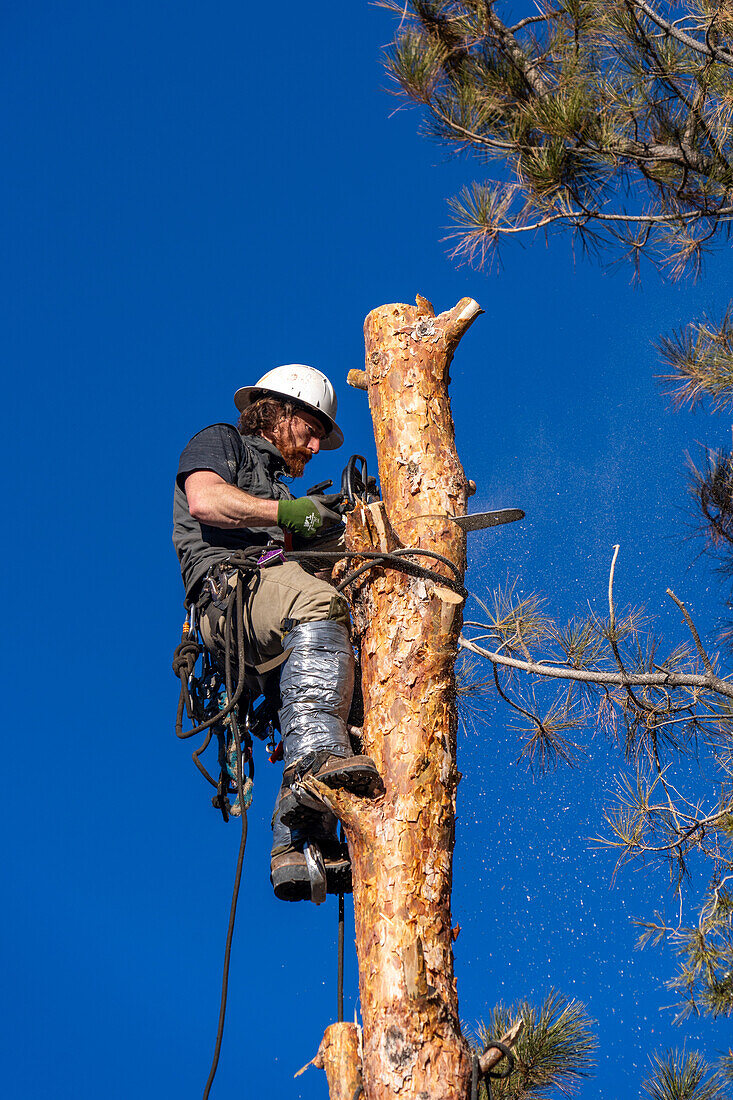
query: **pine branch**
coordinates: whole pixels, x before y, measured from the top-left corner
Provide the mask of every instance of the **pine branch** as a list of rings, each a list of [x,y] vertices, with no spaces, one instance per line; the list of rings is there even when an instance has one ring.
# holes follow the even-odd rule
[[[507,168],[507,180],[467,185],[451,203],[456,225],[451,257],[485,267],[503,237],[568,228],[590,250],[621,246],[636,266],[641,255],[665,263],[673,279],[700,266],[705,248],[726,234],[733,219],[733,53],[720,44],[722,29],[731,30],[715,10],[706,18],[704,39],[663,18],[644,0],[592,0],[532,14],[510,26],[497,14],[497,0],[409,0],[400,7],[400,29],[386,63],[405,95],[425,108],[433,136],[477,155],[501,160]]]
[[[478,1040],[474,1049],[483,1049],[492,1039],[506,1031],[510,1020],[520,1019],[523,1027],[514,1047],[515,1069],[509,1078],[492,1080],[492,1090],[495,1100],[538,1100],[555,1092],[565,1096],[572,1094],[582,1080],[591,1075],[598,1047],[585,1006],[579,1002],[565,997],[553,990],[544,999],[539,1007],[525,1001],[506,1007],[500,1004],[493,1009],[491,1021],[476,1025]]]
[[[660,376],[661,382],[671,385],[667,392],[676,408],[685,405],[695,408],[706,398],[710,398],[712,411],[717,411],[733,405],[733,303],[718,323],[711,323],[707,319],[692,322],[684,329],[667,337],[662,337],[657,344],[657,350],[670,372]]]
[[[733,64],[733,54],[726,50],[721,50],[709,44],[707,40],[701,41],[691,36],[672,23],[664,19],[644,0],[628,0],[632,5],[648,17],[659,27],[672,37],[689,48],[707,57],[728,65]]]
[[[669,1051],[663,1056],[654,1053],[651,1058],[653,1074],[643,1084],[643,1091],[650,1100],[728,1100],[720,1089],[717,1075],[707,1077],[711,1072],[709,1064],[696,1052],[681,1052]]]
[[[536,676],[602,685],[658,687],[669,688],[694,688],[703,689],[733,700],[733,683],[714,675],[664,672],[642,673],[624,673],[599,670],[584,670],[567,667],[557,667],[541,662],[521,660],[480,647],[461,635],[458,645],[462,648],[490,660],[494,664],[517,669]]]
[[[483,0],[485,26],[492,32],[500,49],[508,56],[512,63],[521,74],[529,87],[538,97],[542,97],[550,93],[552,86],[543,74],[541,69],[536,61],[531,60],[520,45],[515,35],[496,15],[494,9],[494,0]]]

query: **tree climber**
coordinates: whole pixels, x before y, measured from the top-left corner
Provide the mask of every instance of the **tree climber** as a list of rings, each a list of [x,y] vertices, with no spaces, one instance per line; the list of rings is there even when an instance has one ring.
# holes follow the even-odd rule
[[[255,385],[238,389],[233,399],[241,415],[238,428],[222,423],[206,427],[191,439],[180,457],[174,496],[174,544],[178,555],[188,604],[196,604],[204,643],[221,662],[223,658],[226,599],[238,585],[244,585],[245,650],[249,672],[280,657],[280,719],[285,769],[272,820],[271,879],[277,898],[296,901],[312,896],[304,846],[314,840],[323,852],[328,892],[342,892],[351,880],[348,853],[338,840],[334,815],[302,806],[290,786],[308,773],[328,785],[369,797],[381,790],[381,781],[371,758],[353,754],[346,724],[353,690],[354,662],[346,601],[330,584],[274,551],[285,546],[285,532],[306,539],[342,520],[329,506],[334,498],[313,495],[294,498],[282,478],[301,476],[307,463],[321,449],[338,449],[344,438],[335,421],[337,401],[328,377],[310,366],[295,364],[270,369]],[[234,552],[262,546],[263,558],[258,569],[244,576],[230,560]]]

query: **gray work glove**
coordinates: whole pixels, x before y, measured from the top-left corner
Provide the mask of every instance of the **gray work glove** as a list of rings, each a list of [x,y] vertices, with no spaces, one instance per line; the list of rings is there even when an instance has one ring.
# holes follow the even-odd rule
[[[328,498],[321,495],[307,496],[298,498],[294,500],[279,500],[277,519],[278,525],[306,538],[311,538],[316,535],[321,528],[342,523],[342,518],[323,501]]]
[[[337,522],[343,522],[342,507],[347,504],[347,499],[343,493],[338,492],[336,493],[309,493],[307,498],[316,502],[332,513],[337,513]]]

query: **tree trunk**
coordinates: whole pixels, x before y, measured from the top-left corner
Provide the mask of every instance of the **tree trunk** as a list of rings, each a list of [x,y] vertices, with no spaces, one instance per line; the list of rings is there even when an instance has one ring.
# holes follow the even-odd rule
[[[346,825],[353,868],[356,937],[363,1023],[363,1082],[366,1100],[466,1100],[470,1084],[471,1057],[460,1029],[453,965],[450,902],[457,783],[454,665],[463,598],[442,581],[413,577],[389,566],[378,566],[350,586],[355,637],[360,647],[365,710],[364,751],[373,757],[385,783],[385,796],[371,803],[340,792],[324,792]],[[347,540],[352,551],[414,547],[437,552],[456,564],[461,580],[465,569],[465,533],[446,516],[465,514],[469,486],[456,453],[448,393],[448,367],[460,338],[481,310],[471,298],[435,318],[431,304],[418,296],[416,307],[398,304],[380,307],[365,318],[366,375],[354,381],[368,388],[384,503],[357,507],[347,522]],[[451,568],[428,557],[409,558],[453,581]]]
[[[339,1022],[331,1025],[327,1028],[316,1056],[311,1064],[326,1071],[330,1100],[352,1100],[360,1095],[362,1083],[361,1071],[360,1034],[358,1026],[353,1023]]]

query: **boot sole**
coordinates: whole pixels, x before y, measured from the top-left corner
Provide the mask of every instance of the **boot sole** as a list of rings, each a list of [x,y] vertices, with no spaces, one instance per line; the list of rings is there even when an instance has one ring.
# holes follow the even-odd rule
[[[341,789],[361,797],[373,798],[381,794],[384,789],[382,779],[373,767],[361,766],[352,764],[350,766],[332,767],[315,775],[316,779],[332,789]],[[324,810],[323,806],[308,805],[300,802],[292,789],[281,800],[279,809],[281,821],[289,828],[308,827],[312,828],[322,817]],[[345,758],[346,761],[353,761],[353,758]]]
[[[311,890],[307,868],[298,866],[278,869],[271,873],[271,880],[275,896],[280,900],[292,902],[310,900]],[[336,863],[325,863],[326,875],[326,888],[328,894],[352,893],[353,889],[350,864],[346,861],[340,861]]]

